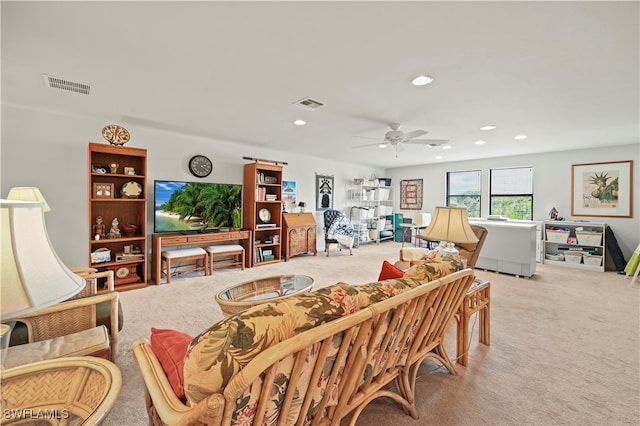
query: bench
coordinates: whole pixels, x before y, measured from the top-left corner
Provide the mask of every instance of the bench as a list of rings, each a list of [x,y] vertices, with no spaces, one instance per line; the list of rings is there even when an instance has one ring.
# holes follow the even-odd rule
[[[209,270],[211,274],[213,273],[214,259],[217,257],[228,256],[232,256],[237,257],[234,261],[225,266],[240,266],[244,271],[245,257],[245,251],[243,245],[233,244],[225,244],[223,245],[214,245],[205,247],[209,257]]]
[[[190,248],[185,248],[162,251],[161,258],[165,266],[165,270],[164,274],[166,278],[166,282],[170,284],[172,262],[182,262],[195,260],[194,268],[189,271],[195,271],[204,270],[205,275],[209,275],[209,260],[207,251],[200,247],[192,247]],[[177,273],[177,268],[181,265],[177,265],[175,273]]]

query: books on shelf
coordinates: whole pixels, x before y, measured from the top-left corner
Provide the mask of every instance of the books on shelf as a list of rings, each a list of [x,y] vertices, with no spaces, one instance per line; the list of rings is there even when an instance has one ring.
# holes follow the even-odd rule
[[[272,228],[276,227],[276,224],[274,223],[264,223],[262,224],[256,224],[256,228]]]
[[[141,253],[129,253],[119,252],[117,253],[116,254],[116,261],[141,260],[144,259],[144,255]]]
[[[273,251],[274,250],[270,248],[256,247],[254,251],[254,259],[255,263],[258,263],[275,259],[275,255]]]

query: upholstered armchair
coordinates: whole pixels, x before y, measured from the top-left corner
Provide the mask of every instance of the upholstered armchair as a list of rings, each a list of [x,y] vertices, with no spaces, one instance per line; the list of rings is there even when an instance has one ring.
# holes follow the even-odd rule
[[[353,227],[350,221],[343,212],[329,209],[331,210],[325,210],[323,216],[324,224],[325,251],[329,257],[329,249],[331,244],[336,244],[341,252],[344,245],[349,250],[351,256],[354,240]]]

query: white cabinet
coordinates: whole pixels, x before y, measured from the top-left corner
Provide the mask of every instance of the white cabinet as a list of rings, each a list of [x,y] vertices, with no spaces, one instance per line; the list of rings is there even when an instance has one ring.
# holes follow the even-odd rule
[[[347,185],[347,199],[348,204],[345,212],[349,217],[354,227],[354,231],[356,238],[354,245],[356,248],[359,243],[376,242],[394,238],[394,232],[396,225],[394,222],[393,207],[394,202],[393,193],[393,187],[389,186],[361,185]]]
[[[488,232],[476,264],[476,268],[511,274],[518,276],[530,277],[536,272],[536,226],[535,222],[496,221],[472,219],[469,223],[485,227]]]
[[[543,245],[544,253],[543,263],[605,272],[605,223],[601,223],[582,221],[544,221],[544,241]]]

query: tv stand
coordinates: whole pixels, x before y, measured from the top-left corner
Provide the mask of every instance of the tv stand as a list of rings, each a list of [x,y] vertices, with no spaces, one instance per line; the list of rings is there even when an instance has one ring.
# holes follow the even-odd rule
[[[253,233],[249,230],[231,230],[228,232],[215,232],[185,231],[173,233],[158,233],[152,234],[152,262],[151,279],[155,284],[159,284],[161,280],[161,271],[162,265],[161,252],[168,247],[187,246],[206,246],[220,244],[224,244],[231,241],[239,241],[244,248],[246,253],[250,253],[250,247]],[[250,262],[251,256],[245,256],[245,267],[251,267]]]

